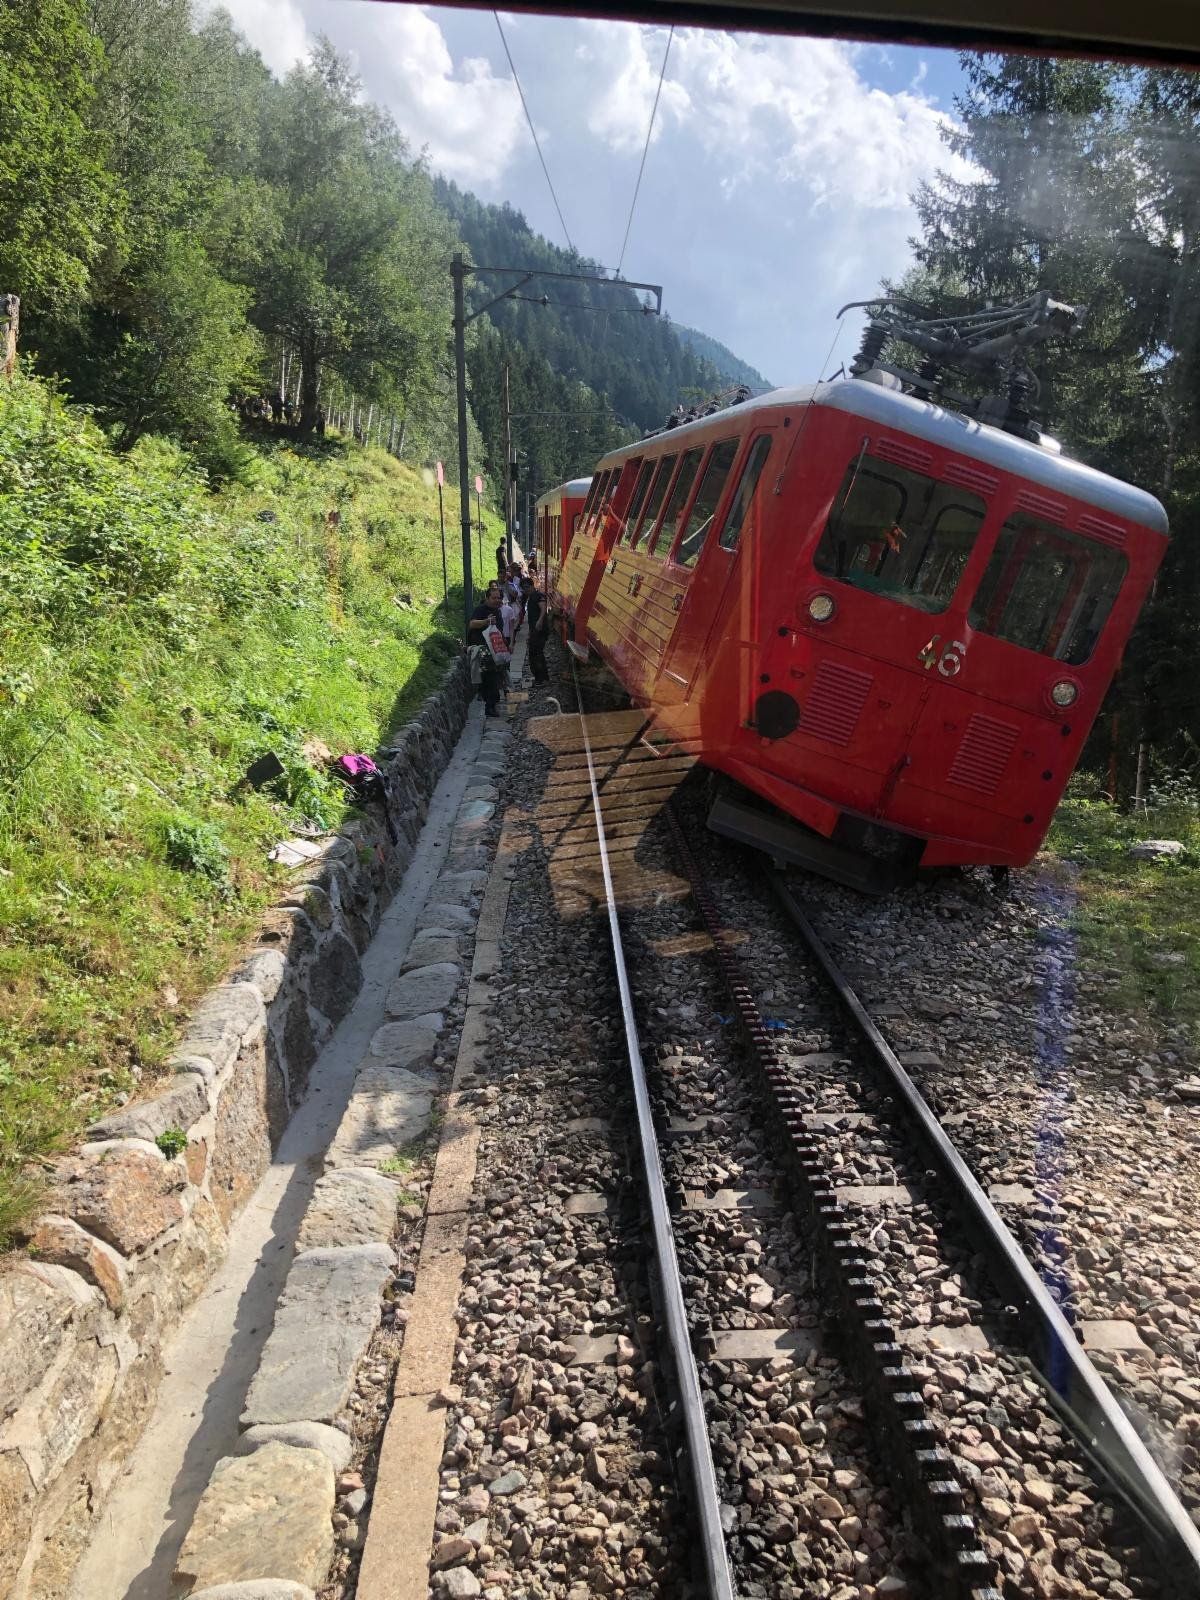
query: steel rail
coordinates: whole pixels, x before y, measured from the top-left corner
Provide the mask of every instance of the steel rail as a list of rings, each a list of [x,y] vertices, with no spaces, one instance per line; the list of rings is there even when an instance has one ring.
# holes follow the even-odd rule
[[[654,1251],[657,1264],[666,1337],[675,1370],[695,1509],[700,1531],[700,1554],[711,1600],[736,1600],[720,1515],[720,1505],[697,1366],[691,1344],[682,1285],[646,1075],[636,1024],[610,865],[595,765],[577,676],[572,665],[596,828],[614,965],[618,985],[627,1053],[636,1106],[638,1139],[649,1204]]]
[[[862,1388],[866,1418],[878,1441],[881,1460],[899,1492],[931,1562],[937,1594],[947,1600],[1001,1600],[994,1560],[987,1554],[952,1458],[925,1400],[920,1372],[910,1365],[880,1296],[872,1262],[855,1240],[855,1226],[837,1197],[833,1172],[822,1157],[820,1138],[808,1128],[787,1063],[766,1029],[735,949],[737,937],[726,927],[672,805],[665,813],[681,864],[692,885],[693,897],[708,931],[749,1049],[749,1061],[757,1068],[789,1166],[796,1210],[805,1220],[830,1313],[839,1320],[842,1355]]]
[[[1010,1295],[1023,1321],[1030,1354],[1051,1396],[1094,1464],[1135,1513],[1185,1595],[1200,1596],[1200,1534],[1107,1385],[1096,1370],[1063,1313],[820,938],[782,874],[771,867],[766,875],[787,913],[895,1093],[925,1153],[948,1187],[1005,1293]]]

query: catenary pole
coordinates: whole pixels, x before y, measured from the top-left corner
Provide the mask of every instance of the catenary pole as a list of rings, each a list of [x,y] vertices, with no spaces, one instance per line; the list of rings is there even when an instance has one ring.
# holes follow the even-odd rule
[[[462,253],[458,251],[453,258],[455,357],[457,395],[458,464],[464,595],[464,630],[469,621],[474,605],[472,572],[470,487],[469,483],[465,343],[465,310],[464,285],[466,270]]]
[[[510,369],[507,362],[504,369],[503,394],[504,432],[505,438],[505,500],[504,504],[505,524],[505,539],[508,564],[513,561],[513,537],[512,424],[510,390]]]
[[[465,326],[503,299],[519,297],[519,291],[534,278],[568,282],[617,283],[624,289],[645,291],[654,296],[654,303],[618,308],[646,315],[661,315],[663,286],[593,273],[565,273],[546,270],[478,264],[467,265],[460,250],[454,254],[451,266],[454,294],[454,318],[460,498],[464,588],[464,628],[469,621],[473,605],[471,542],[471,521],[469,500],[465,336]],[[511,275],[517,280],[475,309],[468,317],[465,311],[464,285],[467,272]],[[505,461],[510,480],[506,487],[506,508],[515,506],[515,489],[511,480],[511,461]],[[536,303],[547,305],[552,303],[548,295],[542,294]],[[511,523],[507,547],[511,561]]]

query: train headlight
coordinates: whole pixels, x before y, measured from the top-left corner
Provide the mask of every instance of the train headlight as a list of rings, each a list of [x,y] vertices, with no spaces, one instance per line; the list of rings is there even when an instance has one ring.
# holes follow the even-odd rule
[[[1063,679],[1055,683],[1050,691],[1050,697],[1054,705],[1061,709],[1066,709],[1073,705],[1078,697],[1079,690],[1077,684],[1070,680]]]
[[[823,593],[818,593],[811,598],[808,604],[808,612],[811,619],[818,623],[824,623],[830,620],[834,614],[836,607],[832,597]]]

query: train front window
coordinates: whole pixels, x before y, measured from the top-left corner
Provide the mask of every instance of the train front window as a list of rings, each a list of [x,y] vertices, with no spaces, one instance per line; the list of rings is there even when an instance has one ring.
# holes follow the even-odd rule
[[[681,512],[688,499],[703,453],[702,447],[697,447],[684,454],[668,500],[661,527],[654,545],[649,552],[652,556],[663,557],[674,541]]]
[[[970,610],[969,621],[975,629],[1074,667],[1089,660],[1127,572],[1127,559],[1116,551],[1019,511],[1005,522]]]
[[[949,606],[987,512],[979,497],[927,476],[866,455],[850,463],[813,561],[818,571],[824,575],[928,613],[940,613]]]
[[[693,505],[683,529],[675,557],[676,562],[685,567],[693,567],[697,562],[710,529],[740,442],[735,438],[718,442],[711,451]]]

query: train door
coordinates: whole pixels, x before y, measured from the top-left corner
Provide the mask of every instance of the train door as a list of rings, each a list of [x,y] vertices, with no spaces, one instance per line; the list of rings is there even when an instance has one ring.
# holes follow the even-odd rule
[[[664,706],[697,701],[703,696],[707,676],[718,663],[718,654],[730,619],[725,616],[730,583],[756,498],[755,491],[771,450],[772,434],[760,431],[752,437],[737,475],[731,473],[741,441],[735,438],[719,442],[713,447],[687,523],[680,535],[674,563],[690,572],[686,590],[680,594],[679,614],[658,683],[657,698]],[[728,498],[723,520],[717,521],[722,500]],[[732,496],[724,496],[731,478],[734,484]],[[734,618],[735,631],[741,619]]]
[[[610,552],[622,530],[626,510],[630,503],[642,462],[642,457],[635,457],[613,469],[605,500],[597,520],[596,536],[589,569],[583,582],[575,612],[575,639],[572,644],[573,653],[586,657],[588,645],[588,624],[590,614]]]

